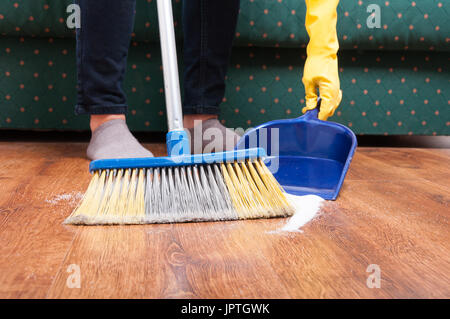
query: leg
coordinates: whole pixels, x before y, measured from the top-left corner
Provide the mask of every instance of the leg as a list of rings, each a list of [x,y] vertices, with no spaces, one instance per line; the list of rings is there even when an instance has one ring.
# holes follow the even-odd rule
[[[222,136],[223,144],[218,141],[217,134],[212,133],[216,138],[215,150],[220,151],[233,148],[238,138],[235,133],[223,127],[218,120],[219,106],[224,96],[225,88],[225,78],[231,52],[232,43],[234,38],[239,10],[239,0],[184,0],[183,5],[184,57],[184,96],[183,111],[185,115],[184,120],[185,127],[189,129],[192,137],[195,121],[203,121],[199,141],[197,137],[191,139],[191,149],[196,153],[202,152],[209,141],[205,139],[205,129],[216,129]],[[234,140],[226,146],[226,139]]]
[[[75,0],[81,9],[81,28],[77,30],[77,64],[78,80],[77,103],[75,110],[77,114],[91,114],[90,126],[93,134],[87,153],[89,158],[94,159],[105,158],[136,157],[151,156],[151,153],[144,149],[136,140],[129,131],[125,122],[125,114],[127,110],[126,97],[123,91],[122,85],[125,73],[129,45],[134,23],[135,0]]]

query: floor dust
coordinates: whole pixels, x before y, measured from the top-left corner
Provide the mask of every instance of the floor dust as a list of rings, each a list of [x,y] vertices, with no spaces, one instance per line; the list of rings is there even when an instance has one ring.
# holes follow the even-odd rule
[[[285,193],[285,195],[288,200],[295,209],[294,215],[288,219],[287,223],[282,227],[276,230],[269,233],[292,232],[302,232],[301,227],[305,225],[315,217],[319,211],[325,199],[315,195],[297,196]]]
[[[50,204],[55,205],[59,204],[61,202],[65,202],[63,203],[74,205],[78,203],[83,197],[83,193],[79,192],[71,192],[73,193],[68,193],[60,194],[56,195],[50,199],[46,199],[45,202]]]

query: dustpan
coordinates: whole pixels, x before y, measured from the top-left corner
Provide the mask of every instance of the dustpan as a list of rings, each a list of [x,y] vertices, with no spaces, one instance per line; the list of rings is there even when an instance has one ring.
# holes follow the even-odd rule
[[[242,149],[250,147],[260,147],[265,149],[267,154],[265,161],[266,165],[287,193],[295,195],[317,195],[328,200],[335,200],[339,193],[357,145],[356,136],[350,129],[343,125],[337,123],[319,120],[318,115],[320,104],[319,100],[319,106],[299,118],[273,121],[263,124],[247,132],[238,142],[236,149]]]

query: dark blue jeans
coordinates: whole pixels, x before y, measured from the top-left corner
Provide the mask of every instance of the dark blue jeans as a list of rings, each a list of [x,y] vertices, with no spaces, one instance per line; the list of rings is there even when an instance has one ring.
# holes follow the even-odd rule
[[[77,59],[78,85],[77,104],[75,110],[76,114],[126,114],[128,105],[122,85],[126,69],[127,56],[134,24],[134,18],[136,6],[136,0],[75,0],[81,9],[81,28],[77,29]],[[184,64],[184,93],[183,110],[185,114],[218,114],[225,90],[225,78],[235,32],[239,8],[240,0],[183,0]]]

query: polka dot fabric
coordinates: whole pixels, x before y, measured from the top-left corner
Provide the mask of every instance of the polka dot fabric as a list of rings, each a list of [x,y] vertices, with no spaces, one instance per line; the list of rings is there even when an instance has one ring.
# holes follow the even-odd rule
[[[338,33],[342,49],[410,50],[450,51],[450,2],[446,0],[390,0],[341,0],[338,9]],[[235,45],[245,47],[251,46],[266,47],[293,47],[297,48],[306,44],[309,38],[304,27],[306,9],[304,0],[241,0],[241,8],[236,37]],[[74,0],[1,0],[0,5],[0,34],[11,36],[56,37],[74,37],[73,31],[66,28],[67,7]],[[135,41],[158,42],[158,23],[156,9],[156,0],[137,0],[135,31],[133,37]],[[376,4],[380,9],[380,28],[370,28],[366,25],[370,14],[367,10],[368,6]],[[174,15],[176,30],[181,31],[181,12],[182,0],[173,0]],[[181,40],[181,32],[177,32],[178,40]]]
[[[67,6],[75,2],[72,0],[59,0],[55,1],[43,0],[2,0],[0,3],[0,33],[4,36],[52,37],[65,38],[65,37],[74,38],[75,34],[73,30],[67,28],[66,24],[66,20],[69,14],[66,11]],[[133,40],[145,42],[157,42],[159,38],[159,34],[156,4],[156,0],[137,0],[136,5],[135,29],[133,33]],[[175,28],[177,32],[177,39],[181,41],[181,14],[182,4],[181,0],[173,0],[173,4]]]
[[[411,134],[450,135],[449,28],[449,1],[420,1],[344,1],[338,6],[338,31],[341,47],[339,55],[341,84],[344,94],[342,103],[331,120],[350,126],[357,134]],[[71,130],[88,129],[87,117],[74,115],[76,80],[73,32],[65,26],[66,7],[72,0],[47,1],[43,0],[1,0],[0,6],[0,128],[66,129]],[[250,127],[275,119],[299,116],[304,103],[304,91],[301,81],[307,35],[304,27],[305,1],[291,0],[241,0],[241,9],[233,54],[227,79],[227,88],[221,111],[221,121],[231,127]],[[163,85],[155,0],[137,0],[136,24],[131,45],[125,88],[130,106],[128,121],[132,129],[143,131],[164,131],[166,127]],[[366,20],[369,15],[366,11],[368,4],[378,4],[381,9],[381,29],[367,29]],[[181,0],[174,0],[177,39],[181,41]]]
[[[341,87],[344,93],[342,103],[331,120],[349,126],[358,134],[395,134],[446,135],[450,134],[450,91],[448,63],[450,58],[449,54],[421,52],[375,52],[342,51],[340,55],[340,75]],[[302,69],[305,50],[252,48],[234,50],[231,67],[227,80],[227,88],[222,110],[222,116],[230,127],[242,127],[255,126],[274,119],[296,117],[301,115],[300,111],[305,105],[303,87],[301,83]]]
[[[450,0],[418,0],[414,1],[406,0],[360,0],[342,1],[338,9],[338,33],[341,48],[346,49],[401,50],[450,51],[450,10]],[[368,6],[375,4],[380,8],[380,27],[368,28],[367,20],[371,13],[367,11]]]
[[[74,106],[76,102],[76,83],[75,44],[73,40],[51,38],[46,40],[27,38],[9,38],[0,40],[0,50],[2,57],[0,61],[0,108],[0,127],[19,128],[72,129],[88,129],[87,116],[75,116],[74,111]],[[160,49],[158,44],[135,43],[131,46],[127,68],[127,73],[124,85],[130,107],[128,121],[133,129],[144,130],[165,130],[165,109]]]
[[[378,0],[341,0],[338,9],[338,25],[337,29],[342,49],[410,50],[450,51],[450,23],[450,2],[443,0],[423,0],[419,1],[399,0],[392,1]],[[275,0],[271,1],[241,0],[241,18],[239,22],[237,34],[237,45],[245,46],[299,47],[308,42],[308,36],[304,27],[306,7],[304,0]],[[372,29],[366,24],[371,12],[367,12],[368,5],[377,5],[380,9],[380,26]]]

